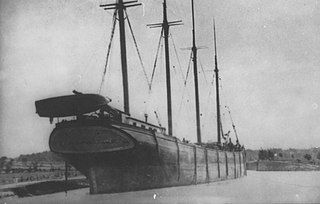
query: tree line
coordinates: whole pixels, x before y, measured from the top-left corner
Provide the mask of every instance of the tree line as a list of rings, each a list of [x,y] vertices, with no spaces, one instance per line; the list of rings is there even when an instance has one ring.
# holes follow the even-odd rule
[[[276,158],[282,158],[284,157],[284,153],[283,153],[277,149],[271,149],[263,150],[265,149],[260,149],[258,152],[258,159],[261,160],[273,160]],[[313,156],[309,153],[305,153],[303,156],[304,159],[310,162],[313,161],[314,163],[315,159],[316,159],[320,160],[320,152],[319,150],[315,156]],[[295,158],[295,154],[290,154],[291,159],[290,157],[289,159],[293,160],[295,159],[299,162],[301,162],[301,158]],[[288,159],[287,157],[286,159]]]

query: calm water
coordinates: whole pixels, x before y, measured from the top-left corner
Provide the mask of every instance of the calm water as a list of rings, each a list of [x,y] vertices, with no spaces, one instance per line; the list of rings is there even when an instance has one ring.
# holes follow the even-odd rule
[[[104,203],[174,203],[179,204],[188,203],[192,204],[197,203],[320,203],[320,172],[260,172],[248,171],[248,176],[240,179],[193,186],[176,187],[124,193],[97,195],[88,195],[88,188],[68,192],[67,196],[63,193],[58,193],[49,195],[24,198],[19,198],[13,197],[0,200],[0,204],[5,203],[9,204],[14,203]]]

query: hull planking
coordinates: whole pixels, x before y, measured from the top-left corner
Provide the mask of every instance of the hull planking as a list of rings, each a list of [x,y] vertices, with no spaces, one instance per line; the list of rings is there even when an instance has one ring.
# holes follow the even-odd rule
[[[177,138],[165,135],[152,128],[139,127],[126,124],[117,124],[103,123],[100,121],[75,121],[63,122],[56,127],[51,135],[49,144],[52,151],[59,154],[87,177],[90,182],[90,194],[123,192],[147,189],[186,185],[200,184],[241,177],[246,174],[245,159],[245,155],[244,151],[228,151],[202,147],[195,144],[182,142]]]

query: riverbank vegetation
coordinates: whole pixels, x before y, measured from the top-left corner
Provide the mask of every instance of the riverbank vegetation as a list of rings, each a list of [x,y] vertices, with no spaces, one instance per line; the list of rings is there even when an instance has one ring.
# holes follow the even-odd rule
[[[300,149],[295,149],[291,148],[287,149],[275,148],[269,148],[271,149],[250,150],[250,149],[246,150],[247,158],[247,162],[250,162],[259,160],[263,160],[284,161],[291,161],[299,163],[306,163],[316,165],[320,165],[320,148]]]

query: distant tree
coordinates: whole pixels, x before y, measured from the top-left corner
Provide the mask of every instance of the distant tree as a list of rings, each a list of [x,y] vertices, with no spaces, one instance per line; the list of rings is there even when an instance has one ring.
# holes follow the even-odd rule
[[[320,160],[320,152],[318,152],[316,158]]]
[[[0,160],[0,167],[2,170],[5,165],[6,161],[8,158],[4,156],[5,157],[1,157]]]
[[[283,157],[283,154],[281,152],[277,155],[280,157]]]
[[[258,157],[259,155],[259,160],[273,160],[274,158],[274,152],[270,150],[265,150],[261,149],[260,151],[259,149]]]
[[[273,160],[274,158],[274,152],[270,150],[268,150],[268,158],[269,160]]]
[[[13,160],[14,159],[10,159],[10,161],[5,163],[6,173],[8,173],[12,170]]]
[[[267,158],[267,154],[265,153],[268,153],[264,150],[262,149],[258,151],[260,152],[258,154],[259,160],[265,160]]]
[[[25,163],[29,160],[25,157],[22,157],[21,160],[24,164]]]
[[[305,154],[304,157],[306,159],[309,161],[313,158],[312,157],[310,154]]]
[[[38,163],[36,162],[32,162],[32,169],[33,171],[37,171],[38,169]]]
[[[29,154],[24,155],[20,155],[17,159],[18,161],[22,161],[37,162],[37,163],[44,162],[63,162],[63,159],[57,155],[52,152],[48,151],[45,151],[45,152]]]

